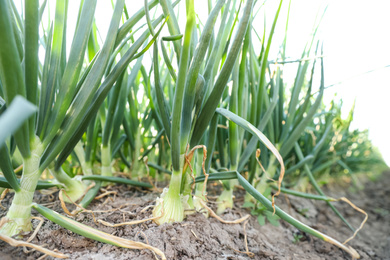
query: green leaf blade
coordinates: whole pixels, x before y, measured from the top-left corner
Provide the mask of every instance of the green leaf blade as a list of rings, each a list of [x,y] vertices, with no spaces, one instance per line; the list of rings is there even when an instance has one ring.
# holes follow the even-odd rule
[[[22,67],[20,61],[21,58],[17,49],[17,44],[14,37],[14,33],[18,34],[12,26],[12,19],[9,13],[11,9],[7,0],[2,0],[0,3],[0,40],[1,44],[0,53],[0,77],[3,87],[5,100],[7,104],[10,104],[18,94],[25,98],[26,96],[26,90],[24,80]],[[28,122],[25,122],[20,129],[15,134],[16,142],[20,151],[25,158],[30,155],[29,140],[29,131]]]

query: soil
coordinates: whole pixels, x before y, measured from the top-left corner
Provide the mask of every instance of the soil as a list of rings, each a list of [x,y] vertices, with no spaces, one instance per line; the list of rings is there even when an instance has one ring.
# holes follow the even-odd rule
[[[256,217],[251,217],[244,229],[244,224],[224,224],[213,218],[206,218],[200,213],[189,215],[185,222],[158,226],[151,221],[136,225],[112,228],[94,222],[91,213],[81,213],[73,219],[111,234],[132,240],[147,243],[162,250],[168,259],[227,259],[231,260],[252,259],[352,259],[349,255],[336,247],[299,231],[282,220],[278,227],[268,224],[260,226]],[[357,250],[362,259],[390,259],[390,172],[385,172],[376,182],[366,181],[364,191],[351,191],[345,186],[324,187],[326,194],[332,197],[346,197],[370,214],[368,221],[357,237],[348,243]],[[45,219],[43,226],[32,243],[42,245],[52,250],[56,249],[68,255],[70,259],[157,259],[150,250],[133,250],[120,248],[91,240],[67,230]],[[158,194],[121,185],[110,188],[118,193],[95,201],[88,208],[94,211],[103,211],[121,208],[122,209],[102,213],[96,212],[94,217],[111,223],[118,223],[151,217],[152,208],[147,206],[153,205]],[[277,200],[278,205],[299,220],[342,242],[350,236],[351,232],[324,202],[281,195]],[[37,259],[43,255],[38,252],[25,253],[22,248],[11,247],[4,242],[0,242],[0,259]],[[342,201],[334,204],[354,227],[358,227],[364,216]],[[237,196],[234,208],[224,213],[221,217],[227,220],[237,219],[249,213],[247,209],[240,208],[244,198]],[[51,201],[51,196],[37,192],[35,201],[44,204],[60,213],[65,214],[57,200]],[[11,194],[9,193],[1,205],[9,207]],[[254,254],[252,257],[245,253],[245,234],[247,238],[248,251]],[[215,209],[216,205],[211,198],[209,205]],[[0,218],[6,211],[0,210]],[[38,221],[33,219],[33,225],[37,225]],[[33,215],[38,216],[37,212],[33,211]]]

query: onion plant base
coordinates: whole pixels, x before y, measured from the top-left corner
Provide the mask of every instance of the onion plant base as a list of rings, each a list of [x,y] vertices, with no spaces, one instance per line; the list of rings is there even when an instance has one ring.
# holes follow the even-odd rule
[[[3,224],[0,229],[1,234],[11,237],[25,231],[31,231],[32,227],[31,222],[31,206],[36,186],[40,177],[39,164],[43,149],[40,141],[37,136],[31,143],[31,153],[29,157],[23,159],[23,174],[20,182],[21,190],[16,192],[11,205],[6,216],[2,221]]]
[[[217,214],[219,215],[223,213],[226,209],[231,208],[229,209],[233,208],[233,188],[228,189],[230,190],[223,190],[221,194],[218,198],[217,201],[218,205]]]
[[[180,222],[183,221],[186,215],[186,210],[192,209],[189,204],[189,195],[183,195],[181,189],[183,177],[182,176],[184,160],[184,153],[180,157],[180,169],[177,171],[173,171],[168,190],[166,187],[160,197],[156,199],[156,204],[153,213],[153,217],[160,217],[154,221],[159,225],[166,223]]]
[[[168,189],[165,188],[161,196],[156,199],[156,205],[153,211],[153,217],[160,217],[154,221],[159,225],[166,223],[180,222],[184,220],[185,216],[185,209],[189,209],[188,200],[188,196],[184,196],[180,194],[172,192]]]
[[[202,190],[196,190],[195,196],[193,196],[193,200],[194,208],[197,212],[201,212],[207,219],[209,216],[209,211],[206,210],[203,205],[204,204],[207,202],[206,195],[205,197],[202,193]]]
[[[63,198],[65,202],[70,203],[75,202],[82,198],[86,191],[87,187],[81,180],[74,180],[74,181],[71,188],[65,188],[66,195]]]
[[[24,232],[28,232],[32,230],[31,218],[26,218],[28,219],[22,218],[16,218],[10,219],[7,217],[3,217],[0,222],[0,234],[6,235],[10,237],[13,236],[20,234]]]
[[[64,190],[66,194],[63,198],[64,201],[70,203],[75,202],[81,198],[85,193],[87,188],[87,185],[81,180],[76,177],[72,178],[67,175],[62,168],[58,170],[49,167],[49,170],[52,175],[60,182],[65,185]]]
[[[102,155],[102,160],[101,175],[104,176],[112,176],[112,172],[111,165],[112,161],[111,160],[111,150],[110,146],[102,146],[101,151]]]

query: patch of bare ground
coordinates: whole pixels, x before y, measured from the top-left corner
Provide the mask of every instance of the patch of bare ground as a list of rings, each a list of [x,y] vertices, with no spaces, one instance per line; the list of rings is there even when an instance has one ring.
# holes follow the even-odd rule
[[[185,222],[158,226],[151,221],[131,226],[110,227],[94,222],[91,213],[81,213],[74,218],[80,222],[111,234],[132,240],[147,243],[162,250],[168,259],[227,259],[231,260],[256,259],[351,259],[349,255],[337,248],[323,241],[300,232],[294,227],[282,221],[278,228],[269,224],[260,227],[255,217],[251,217],[245,228],[243,224],[224,224],[213,218],[206,218],[200,213],[189,215]],[[375,182],[366,181],[364,190],[351,192],[345,187],[326,188],[326,194],[336,198],[345,196],[369,214],[369,220],[357,237],[348,243],[356,249],[363,259],[390,259],[390,172],[386,172]],[[56,249],[68,255],[70,259],[157,259],[150,250],[129,250],[101,243],[83,237],[46,220],[33,242],[52,250]],[[94,201],[89,208],[94,211],[107,211],[95,213],[96,220],[103,220],[112,224],[143,219],[151,217],[152,208],[145,208],[154,204],[157,194],[121,185],[111,188],[119,194],[110,200],[105,197]],[[281,195],[276,201],[280,207],[301,221],[342,242],[350,236],[351,232],[324,202]],[[37,259],[43,255],[37,252],[24,253],[22,248],[14,248],[0,241],[0,259]],[[354,227],[358,227],[364,216],[353,209],[347,204],[338,201],[335,205]],[[249,213],[240,207],[243,199],[238,196],[234,209],[225,212],[222,217],[227,220],[235,220]],[[51,202],[49,196],[37,193],[35,201],[43,204],[47,203],[50,208],[64,214],[58,201]],[[6,207],[10,205],[10,193],[2,203]],[[245,234],[249,253],[253,253],[252,257],[246,253]],[[6,211],[0,210],[0,218]],[[38,221],[32,221],[36,226]],[[216,204],[210,203],[213,208]],[[38,215],[37,211],[32,214]]]

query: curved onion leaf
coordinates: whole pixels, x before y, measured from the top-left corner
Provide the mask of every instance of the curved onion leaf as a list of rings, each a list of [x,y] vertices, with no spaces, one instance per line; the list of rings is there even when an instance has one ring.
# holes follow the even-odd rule
[[[269,211],[273,211],[275,208],[275,214],[290,224],[304,232],[308,233],[314,236],[332,244],[344,250],[350,254],[355,258],[359,258],[358,253],[352,248],[343,244],[328,236],[316,230],[297,220],[278,207],[273,205],[271,201],[269,200],[254,188],[239,172],[235,171],[229,172],[216,173],[208,175],[210,180],[237,179],[243,188],[252,196],[258,201],[266,207]],[[325,196],[320,196],[312,195],[311,199],[324,200],[328,202],[334,200]],[[293,191],[296,196],[306,197],[312,194],[306,194]],[[204,181],[204,176],[200,176],[195,179],[196,183]],[[289,193],[289,190],[283,188],[283,192]],[[273,187],[276,189],[278,187]]]
[[[90,180],[101,181],[117,183],[130,185],[140,187],[149,188],[153,188],[153,186],[151,184],[142,182],[135,181],[128,179],[117,177],[108,176],[94,175],[89,175],[87,176],[82,176],[82,179],[85,180]]]
[[[302,231],[310,234],[314,236],[332,244],[344,250],[350,254],[354,258],[359,258],[359,255],[353,248],[343,244],[328,236],[316,230],[297,220],[279,208],[279,207],[275,206],[275,214],[284,220]],[[257,200],[265,206],[268,210],[273,211],[273,206],[271,201],[270,201],[255,189],[244,177],[239,174],[236,175],[238,179],[243,188]]]
[[[301,192],[298,191],[285,188],[281,188],[281,192],[287,194],[299,197],[310,199],[326,201],[338,201],[335,199],[330,197],[319,195],[312,194]],[[270,186],[274,189],[278,189],[276,186],[272,185]]]
[[[94,200],[98,193],[101,187],[101,181],[96,181],[95,184],[96,185],[89,190],[87,192],[80,203],[80,206],[84,208],[85,208]]]
[[[279,152],[275,147],[268,139],[264,134],[246,120],[238,116],[226,109],[221,108],[217,108],[215,111],[224,116],[229,120],[230,120],[234,122],[238,125],[242,127],[249,132],[255,136],[257,136],[262,143],[271,151],[279,162],[281,167],[281,169],[279,177],[279,188],[280,188],[283,178],[285,170],[283,159]]]
[[[304,167],[305,171],[310,181],[314,188],[321,196],[325,196],[324,192],[322,191],[314,177],[309,167],[305,162]],[[353,231],[355,231],[355,230],[352,226],[332,204],[328,201],[326,202],[328,205],[341,220]],[[299,143],[295,143],[295,152],[297,153],[299,160],[303,160],[304,159],[302,151],[298,144]]]
[[[17,192],[21,190],[20,184],[14,172],[11,161],[8,148],[6,145],[4,145],[0,147],[0,167],[7,182],[10,186],[14,190]]]
[[[179,35],[164,36],[162,38],[163,41],[172,41],[181,40],[183,36],[183,34],[177,34]]]
[[[54,187],[63,187],[63,184],[50,182],[51,181],[38,181],[38,183],[36,189],[37,190],[48,189]],[[0,177],[0,186],[1,188],[5,188],[14,189],[11,185],[6,178],[2,177]],[[18,185],[19,183],[19,179],[17,179]]]
[[[19,129],[23,122],[36,112],[37,108],[27,100],[20,96],[16,96],[13,100],[11,104],[4,113],[0,116],[0,148],[4,144],[5,140],[18,129]]]
[[[236,171],[225,171],[227,172],[210,173],[208,177],[208,181],[227,180],[233,179],[237,179],[237,174],[240,174]],[[205,178],[205,176],[203,175],[195,178],[195,183],[197,183],[204,182]]]
[[[104,232],[100,231],[61,215],[56,212],[41,205],[35,203],[31,206],[35,209],[41,214],[48,219],[61,226],[73,232],[81,235],[87,238],[116,246],[121,247],[132,249],[147,249],[151,250],[156,253],[162,257],[162,259],[166,259],[163,252],[156,248],[140,242],[131,241],[126,239],[114,236]]]

